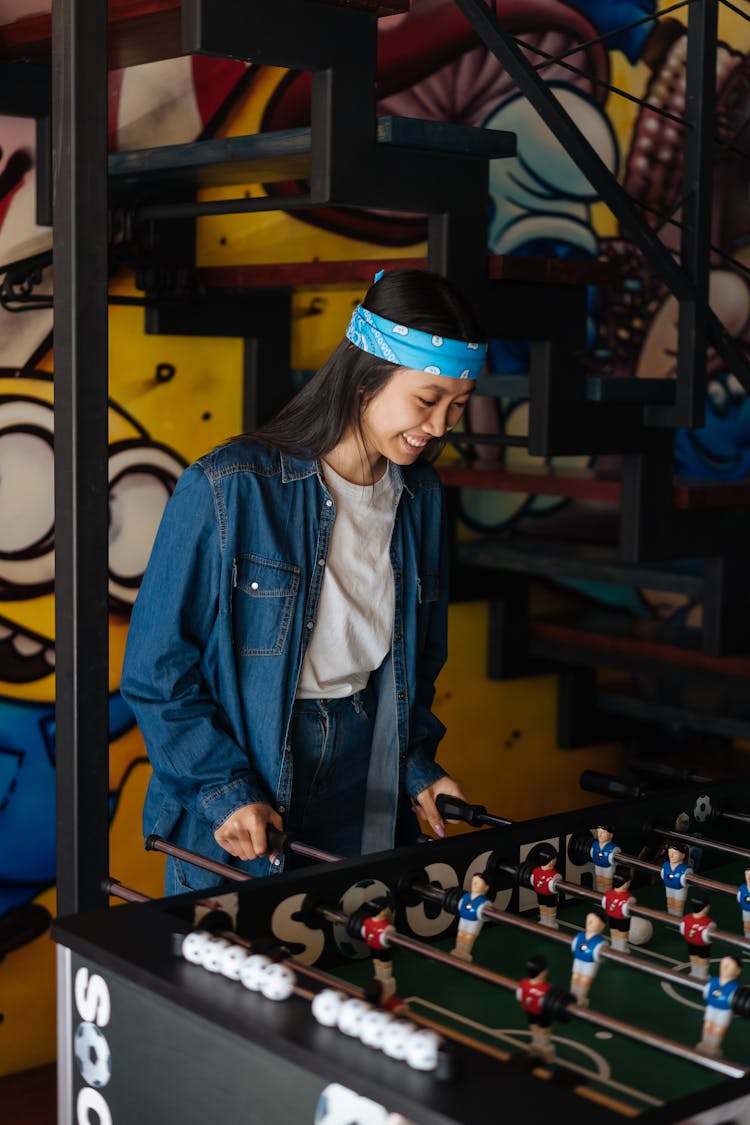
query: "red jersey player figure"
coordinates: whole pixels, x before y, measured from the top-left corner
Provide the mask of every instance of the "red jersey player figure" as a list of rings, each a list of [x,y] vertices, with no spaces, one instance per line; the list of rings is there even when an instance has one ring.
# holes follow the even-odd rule
[[[593,908],[586,914],[585,930],[575,935],[571,943],[574,958],[570,986],[570,990],[579,1005],[588,1006],[588,993],[598,970],[601,954],[608,944],[602,933],[605,926],[605,916],[599,908]]]
[[[691,968],[691,976],[704,980],[708,980],[711,951],[712,934],[717,927],[708,915],[709,907],[709,897],[704,891],[695,891],[687,903],[691,911],[684,915],[680,923],[680,932],[686,940]]]
[[[389,940],[390,934],[395,932],[390,908],[385,898],[373,899],[371,905],[378,908],[377,912],[364,918],[361,925],[361,936],[370,950],[376,980],[381,983],[383,1000],[386,1000],[395,994],[396,982],[392,972],[392,958]]]
[[[471,878],[471,891],[463,894],[458,905],[458,915],[459,919],[455,945],[451,952],[453,956],[465,961],[472,961],[472,948],[483,926],[483,909],[488,903],[489,882],[483,873],[478,873]]]
[[[596,829],[596,841],[592,841],[591,856],[594,867],[594,885],[596,890],[602,893],[612,889],[616,858],[620,850],[618,846],[613,843],[613,830],[611,825],[599,825]]]
[[[558,929],[557,914],[558,897],[556,893],[556,887],[561,878],[560,874],[554,866],[559,852],[550,843],[543,843],[537,846],[536,853],[539,864],[532,870],[530,878],[530,885],[536,893],[539,906],[539,923],[550,928]]]
[[[723,1039],[732,1017],[732,1006],[735,993],[740,987],[738,978],[742,967],[739,959],[730,953],[720,958],[719,975],[711,978],[706,985],[703,994],[706,1004],[702,1029],[702,1037],[696,1048],[705,1055],[720,1056]]]
[[[526,977],[520,980],[516,993],[516,998],[527,1015],[531,1038],[529,1054],[550,1062],[554,1061],[555,1054],[552,1038],[551,1019],[544,1014],[544,999],[552,986],[547,979],[548,975],[548,961],[544,955],[536,955],[529,958],[526,964]]]
[[[609,923],[611,945],[613,950],[627,953],[629,949],[628,938],[632,907],[636,902],[636,898],[630,890],[632,875],[630,869],[618,865],[614,871],[613,887],[605,892],[601,901]]]

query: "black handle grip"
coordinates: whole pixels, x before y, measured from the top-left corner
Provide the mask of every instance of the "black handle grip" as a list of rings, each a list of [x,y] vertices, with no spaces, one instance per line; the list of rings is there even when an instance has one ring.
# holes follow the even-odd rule
[[[457,797],[446,794],[439,794],[436,799],[436,806],[441,816],[446,819],[461,821],[473,826],[478,826],[482,825],[487,814],[486,807],[479,805],[472,805]]]
[[[292,835],[278,829],[273,825],[268,823],[266,828],[267,842],[270,849],[274,852],[284,853],[288,851],[293,841]]]
[[[601,772],[590,770],[586,770],[581,773],[579,784],[581,788],[587,791],[617,798],[638,799],[645,795],[647,791],[643,786],[625,783],[617,778]]]

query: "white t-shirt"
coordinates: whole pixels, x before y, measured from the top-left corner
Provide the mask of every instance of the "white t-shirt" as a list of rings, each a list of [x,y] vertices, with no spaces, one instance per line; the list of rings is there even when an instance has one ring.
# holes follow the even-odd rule
[[[317,620],[304,658],[296,694],[297,698],[343,698],[364,688],[372,671],[379,667],[391,647],[395,605],[394,584],[389,549],[394,522],[393,489],[389,469],[372,485],[361,486],[348,481],[324,464],[324,478],[337,508],[322,585]]]

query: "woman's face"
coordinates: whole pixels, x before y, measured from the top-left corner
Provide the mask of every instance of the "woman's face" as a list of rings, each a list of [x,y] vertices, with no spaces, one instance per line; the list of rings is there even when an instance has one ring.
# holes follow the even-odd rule
[[[407,465],[415,461],[431,439],[441,437],[458,422],[476,385],[475,380],[432,375],[413,369],[397,368],[390,379],[363,408],[361,422],[368,453],[375,454],[401,465]]]

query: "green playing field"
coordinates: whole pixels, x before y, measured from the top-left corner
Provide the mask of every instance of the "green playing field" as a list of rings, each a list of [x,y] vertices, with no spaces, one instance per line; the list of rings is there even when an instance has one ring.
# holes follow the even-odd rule
[[[729,1080],[709,1070],[636,1041],[574,1020],[553,1025],[553,1039],[558,1063],[591,1088],[637,1112]],[[394,949],[394,970],[399,994],[416,1012],[486,1043],[520,1055],[530,1040],[525,1015],[511,993],[402,949]],[[663,981],[624,965],[603,961],[589,993],[591,1009],[654,1032],[693,1048],[701,1037],[703,1002],[701,992]],[[549,958],[551,983],[568,989],[572,956],[562,943],[494,923],[487,922],[474,945],[474,962],[517,980],[524,976],[527,957],[542,952]],[[686,944],[677,929],[656,923],[653,936],[645,946],[632,946],[632,956],[687,975],[689,966]],[[750,1021],[734,1017],[723,1042],[725,1059],[750,1066]],[[711,916],[721,930],[742,935],[741,912],[734,898],[711,891]],[[589,904],[570,898],[559,910],[560,931],[572,936],[581,929]],[[364,984],[371,974],[367,959],[343,965],[336,974],[356,984]],[[662,884],[637,889],[638,904],[665,911]],[[710,878],[737,888],[743,876],[743,866],[737,864],[710,870]],[[718,941],[713,944],[710,974],[717,973],[720,957],[728,951],[743,956],[739,949]],[[750,984],[750,970],[746,967],[739,983]],[[434,944],[448,951],[453,942],[447,939]]]

